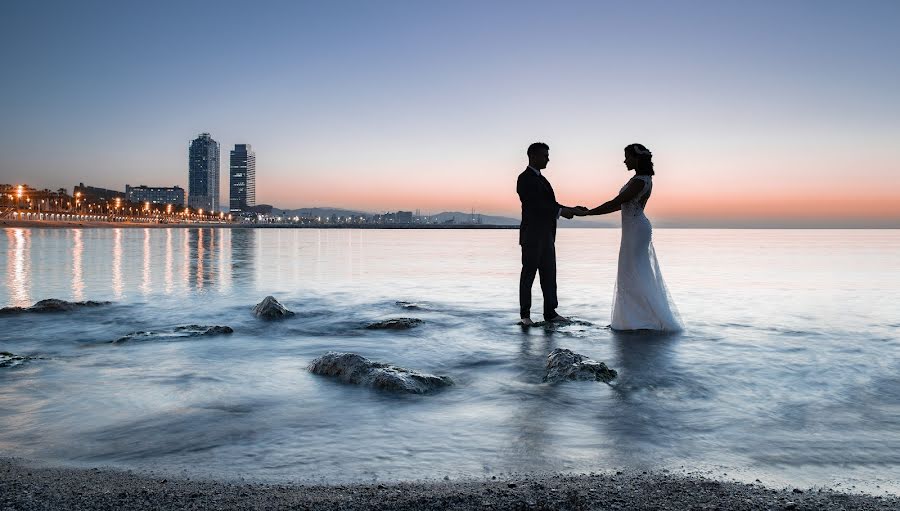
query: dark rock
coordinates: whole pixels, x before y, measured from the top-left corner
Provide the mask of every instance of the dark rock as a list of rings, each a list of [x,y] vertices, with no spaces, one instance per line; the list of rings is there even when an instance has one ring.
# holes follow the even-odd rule
[[[104,301],[90,301],[72,302],[56,299],[46,299],[40,301],[29,307],[7,307],[0,310],[0,315],[24,313],[70,312],[81,308],[96,307],[106,305],[112,302]]]
[[[617,372],[607,367],[605,363],[595,361],[570,350],[557,348],[549,354],[547,364],[546,373],[543,379],[544,382],[555,383],[568,380],[585,380],[609,382],[617,376]]]
[[[36,359],[36,357],[21,356],[8,352],[2,351],[4,352],[0,352],[0,368],[4,368],[13,367],[23,364],[27,361]]]
[[[342,382],[372,387],[383,390],[422,394],[430,392],[454,384],[450,378],[423,373],[383,363],[371,361],[357,354],[329,352],[313,361],[308,368],[311,373],[327,376],[337,376]]]
[[[575,326],[588,327],[594,326],[594,324],[590,322],[582,320],[570,318],[566,318],[565,320],[549,321],[537,321],[532,323],[529,327],[541,327],[547,329],[556,329]],[[518,324],[524,326],[520,321]]]
[[[168,331],[140,331],[130,333],[114,341],[109,341],[113,343],[122,343],[130,341],[142,341],[160,339],[172,339],[229,334],[233,333],[233,328],[226,326],[212,326],[189,325],[185,326],[180,326]]]
[[[409,310],[421,310],[425,308],[423,305],[411,302],[401,301],[396,301],[396,305],[402,308]]]
[[[368,329],[383,329],[400,330],[413,328],[425,322],[423,320],[415,318],[394,318],[369,324],[365,327]]]
[[[285,317],[293,316],[294,312],[288,310],[272,296],[267,296],[258,304],[253,309],[254,315],[263,319],[270,320],[281,319]]]

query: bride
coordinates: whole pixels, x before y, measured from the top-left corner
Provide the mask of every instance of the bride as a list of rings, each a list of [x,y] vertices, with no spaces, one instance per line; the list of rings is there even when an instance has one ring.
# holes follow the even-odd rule
[[[672,302],[660,272],[651,239],[652,227],[644,213],[644,209],[651,195],[653,170],[652,154],[645,146],[636,143],[625,147],[625,164],[628,170],[636,170],[636,175],[628,181],[615,198],[590,210],[583,208],[573,212],[579,216],[600,215],[622,210],[622,232],[618,263],[617,279],[612,314],[611,328],[615,330],[650,330],[672,332],[683,330],[682,324],[675,306]]]

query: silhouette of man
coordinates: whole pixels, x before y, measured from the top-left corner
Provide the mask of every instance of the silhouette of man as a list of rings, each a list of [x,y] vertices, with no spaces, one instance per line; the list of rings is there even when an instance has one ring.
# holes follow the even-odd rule
[[[542,174],[549,161],[549,145],[537,141],[527,148],[528,166],[517,178],[517,192],[522,205],[522,217],[520,227],[519,243],[522,251],[522,267],[519,286],[520,312],[521,324],[528,326],[533,324],[530,313],[532,299],[531,292],[536,273],[540,274],[540,284],[543,295],[543,315],[546,322],[567,321],[567,319],[557,314],[556,309],[558,305],[557,295],[555,241],[558,217],[573,218],[574,209],[557,203],[551,184]]]

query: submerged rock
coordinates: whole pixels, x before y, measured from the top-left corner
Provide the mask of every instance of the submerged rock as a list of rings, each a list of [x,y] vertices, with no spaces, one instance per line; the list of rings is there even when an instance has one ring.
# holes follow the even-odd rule
[[[369,324],[365,327],[368,329],[383,329],[400,330],[413,328],[425,322],[423,320],[415,318],[394,318]]]
[[[25,357],[17,356],[11,353],[7,352],[0,352],[0,368],[13,367],[25,362],[26,358]]]
[[[212,326],[189,325],[177,327],[171,330],[163,331],[139,331],[128,334],[110,343],[122,343],[130,341],[142,341],[156,339],[173,339],[204,336],[212,336],[233,333],[233,328],[226,326]]]
[[[426,308],[423,305],[416,303],[404,301],[398,301],[394,303],[400,307],[404,309],[411,310],[421,310]]]
[[[566,349],[556,348],[548,356],[546,371],[543,381],[553,383],[569,380],[585,380],[609,382],[617,376],[617,372],[607,367],[605,363],[596,361]]]
[[[0,310],[0,314],[34,313],[57,312],[67,312],[82,308],[103,306],[112,303],[107,301],[92,301],[70,302],[64,300],[54,299],[47,299],[39,301],[30,307],[7,307]]]
[[[327,376],[337,376],[342,382],[372,387],[385,390],[419,394],[427,393],[445,387],[453,385],[453,381],[449,377],[432,375],[394,366],[389,364],[374,362],[357,354],[330,352],[312,361],[307,370],[315,374]]]
[[[547,321],[545,320],[533,322],[529,327],[541,327],[549,329],[572,326],[594,326],[593,323],[587,321],[569,318],[564,319],[566,320],[556,321]],[[523,325],[520,321],[518,324]]]
[[[253,309],[254,316],[269,320],[280,319],[286,317],[293,316],[294,312],[288,310],[272,296],[267,296],[258,304]]]
[[[24,363],[26,361],[35,359],[35,357],[21,356],[15,355],[12,353],[3,351],[5,352],[0,352],[0,368],[14,367]]]

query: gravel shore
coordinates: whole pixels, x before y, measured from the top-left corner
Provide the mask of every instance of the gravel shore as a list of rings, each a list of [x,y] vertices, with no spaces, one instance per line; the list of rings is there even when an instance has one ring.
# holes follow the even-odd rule
[[[496,509],[624,510],[641,509],[668,510],[784,510],[887,510],[900,508],[900,499],[840,493],[828,490],[778,489],[664,473],[534,476],[517,476],[482,480],[340,485],[260,484],[174,478],[109,469],[51,468],[17,459],[0,459],[0,510],[166,510],[171,509],[224,510],[276,509],[405,510],[449,509],[453,510]]]

